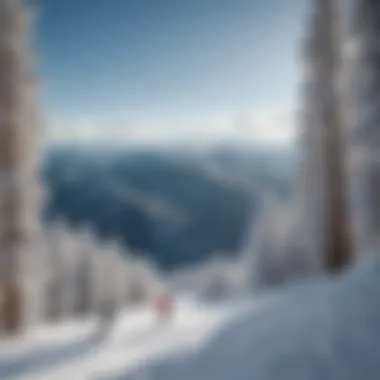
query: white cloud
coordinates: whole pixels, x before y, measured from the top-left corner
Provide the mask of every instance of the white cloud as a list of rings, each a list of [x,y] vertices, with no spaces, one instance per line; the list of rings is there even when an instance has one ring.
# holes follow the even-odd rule
[[[293,143],[297,133],[295,113],[290,107],[261,107],[243,112],[239,115],[227,114],[210,115],[197,117],[191,116],[178,119],[170,118],[157,120],[125,120],[115,124],[103,123],[89,119],[84,119],[65,121],[51,121],[47,137],[48,141],[84,141],[124,142],[134,144],[151,144],[185,142],[200,144],[223,140],[237,141],[241,140],[258,144],[281,145],[288,145]]]
[[[298,133],[297,120],[297,114],[295,110],[289,107],[262,107],[260,108],[256,108],[244,114],[235,124],[241,137],[247,139],[263,144],[278,145],[288,145],[294,143]]]

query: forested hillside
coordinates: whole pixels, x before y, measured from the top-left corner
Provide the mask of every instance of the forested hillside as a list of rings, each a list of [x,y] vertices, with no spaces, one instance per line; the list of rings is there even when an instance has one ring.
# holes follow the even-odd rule
[[[232,145],[211,148],[207,150],[187,149],[140,149],[124,147],[76,146],[54,146],[45,151],[44,173],[48,190],[48,200],[45,214],[47,219],[65,218],[73,225],[92,225],[100,237],[117,239],[133,251],[153,259],[162,269],[172,269],[182,265],[198,263],[214,254],[233,255],[237,253],[246,227],[260,205],[260,192],[272,190],[285,197],[290,191],[290,180],[295,157],[287,151],[273,151]]]

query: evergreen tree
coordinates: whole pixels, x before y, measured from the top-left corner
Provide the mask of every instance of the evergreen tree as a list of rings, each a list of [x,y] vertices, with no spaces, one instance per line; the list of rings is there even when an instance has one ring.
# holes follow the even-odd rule
[[[339,88],[339,82],[341,66],[340,56],[340,28],[338,23],[337,6],[334,0],[315,0],[311,26],[311,32],[306,42],[305,59],[307,77],[304,90],[305,104],[303,115],[303,121],[302,150],[301,154],[302,162],[299,169],[298,190],[300,219],[299,234],[302,240],[300,246],[304,253],[318,262],[320,268],[329,271],[334,271],[342,268],[350,261],[351,253],[346,198],[344,144],[343,124]]]
[[[2,322],[4,330],[8,333],[13,333],[28,325],[35,316],[34,306],[39,292],[38,285],[37,265],[39,265],[35,244],[39,229],[39,207],[40,201],[37,183],[37,169],[39,156],[37,146],[40,130],[35,99],[36,82],[30,72],[31,60],[29,49],[29,34],[33,13],[19,0],[1,0],[0,5],[0,179],[0,241],[1,263]]]
[[[351,209],[352,213],[355,249],[361,255],[378,250],[378,239],[380,231],[380,154],[380,130],[378,125],[380,118],[380,52],[379,48],[380,26],[380,2],[372,0],[356,0],[351,14],[349,35],[350,47],[349,54],[351,71],[347,71],[347,79],[354,78],[349,82],[351,95],[349,106],[355,110],[350,119],[350,127],[347,133],[348,148],[350,153],[349,159],[350,191]]]

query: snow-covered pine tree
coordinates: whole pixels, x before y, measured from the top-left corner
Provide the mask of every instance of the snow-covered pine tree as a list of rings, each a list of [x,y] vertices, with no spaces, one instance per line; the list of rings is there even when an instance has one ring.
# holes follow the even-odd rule
[[[263,287],[271,286],[277,283],[278,272],[279,270],[277,260],[278,252],[275,251],[275,232],[278,219],[276,215],[279,209],[279,204],[273,199],[267,199],[261,206],[262,210],[258,217],[253,230],[252,237],[247,244],[247,252],[244,253],[247,262],[248,278],[248,287],[253,290],[259,289]]]
[[[120,308],[121,274],[121,270],[119,258],[119,252],[120,248],[116,242],[109,242],[103,246],[104,263],[104,267],[103,267],[105,279],[104,285],[105,297],[110,300],[115,308],[116,309]]]
[[[76,258],[73,270],[74,270],[75,293],[74,306],[73,312],[75,316],[84,316],[89,314],[91,309],[92,288],[93,286],[92,280],[91,251],[92,234],[90,229],[83,227],[77,231],[73,231],[76,242],[75,247],[75,254]]]
[[[61,242],[62,236],[62,229],[65,227],[62,221],[51,223],[46,230],[46,234],[45,238],[46,244],[45,260],[46,274],[46,278],[44,294],[45,302],[44,300],[45,308],[44,316],[47,322],[53,322],[61,320],[63,317],[63,293],[64,285],[63,256],[63,246]]]
[[[57,321],[69,318],[73,316],[77,294],[77,285],[78,253],[80,246],[76,235],[67,227],[67,223],[63,221],[58,221],[49,227],[46,238],[48,247],[48,252],[46,256],[49,273],[48,280],[45,291],[47,299],[46,302],[46,313],[47,319]]]
[[[107,248],[105,244],[101,242],[96,239],[93,246],[93,255],[94,263],[93,272],[94,306],[93,304],[95,313],[98,313],[101,309],[104,303],[109,300],[110,292],[109,281],[110,281],[109,277],[110,273],[109,268],[109,259],[106,252]]]
[[[40,195],[37,183],[39,152],[37,143],[41,132],[36,104],[36,81],[31,73],[30,30],[34,15],[29,7],[25,6],[21,0],[1,0],[0,5],[0,184],[0,233],[1,269],[2,321],[3,329],[9,334],[28,326],[35,317],[33,308],[39,291],[36,265],[39,265],[34,244],[39,233],[39,215]]]
[[[146,260],[140,258],[138,259],[134,258],[129,261],[129,274],[127,282],[128,289],[127,302],[135,305],[144,303],[148,301],[158,288],[159,282],[158,274],[156,269],[152,263]]]
[[[300,247],[313,260],[317,260],[320,268],[329,271],[339,270],[349,262],[351,255],[346,198],[345,173],[345,166],[340,96],[338,88],[341,65],[340,57],[340,31],[337,6],[335,0],[314,0],[314,9],[310,25],[310,32],[307,39],[304,53],[306,69],[306,79],[303,93],[305,101],[302,119],[302,145],[301,160],[296,195],[299,199],[299,235],[301,240]]]
[[[76,276],[78,243],[75,236],[72,231],[66,224],[59,233],[60,254],[62,255],[61,260],[61,266],[60,270],[63,276],[62,289],[62,317],[65,319],[73,317],[74,313],[76,293]]]
[[[115,268],[115,287],[117,308],[122,309],[126,304],[126,297],[127,277],[128,273],[127,270],[128,262],[127,264],[126,253],[123,248],[119,244],[115,244],[114,250]]]
[[[249,287],[254,289],[283,283],[326,271],[333,271],[345,266],[350,260],[350,246],[347,213],[343,140],[339,83],[341,66],[340,57],[340,30],[337,5],[334,0],[314,0],[311,18],[308,24],[309,32],[305,42],[304,57],[305,75],[302,94],[304,105],[300,116],[301,132],[299,164],[295,179],[295,191],[293,199],[286,203],[263,197],[262,212],[250,229],[243,256],[247,263]]]
[[[96,314],[99,310],[103,296],[102,290],[103,284],[104,273],[103,272],[103,256],[102,247],[99,242],[95,233],[93,231],[89,236],[89,249],[90,253],[89,258],[89,263],[90,289],[89,300],[88,298],[89,306],[89,312],[92,314]]]
[[[355,112],[350,119],[350,127],[347,132],[347,141],[349,154],[350,202],[352,214],[355,249],[359,257],[378,251],[380,228],[380,132],[379,124],[380,118],[380,51],[379,47],[380,29],[380,2],[372,0],[355,0],[349,22],[350,26],[348,51],[351,62],[350,71],[345,75],[349,81],[351,97],[349,107],[353,108]]]

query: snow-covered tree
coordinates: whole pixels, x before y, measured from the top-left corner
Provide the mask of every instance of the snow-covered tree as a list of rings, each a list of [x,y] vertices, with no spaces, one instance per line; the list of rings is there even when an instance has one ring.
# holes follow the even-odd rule
[[[350,127],[347,134],[347,138],[349,154],[350,195],[354,237],[356,250],[361,255],[378,250],[378,239],[380,232],[380,153],[380,130],[378,124],[380,120],[380,51],[379,47],[380,29],[380,5],[378,1],[368,0],[356,0],[351,14],[348,44],[351,61],[351,72],[346,73],[348,78],[353,78],[350,83],[351,103],[349,104],[355,111],[350,120]]]
[[[249,251],[244,254],[243,259],[246,263],[246,267],[249,273],[248,278],[248,287],[253,290],[281,285],[298,277],[310,272],[312,260],[303,253],[297,245],[298,241],[293,235],[295,225],[293,220],[294,212],[279,200],[273,198],[267,200],[262,206],[262,212],[255,227],[252,242],[249,246]],[[254,252],[253,256],[250,252]]]
[[[147,260],[131,258],[128,261],[127,295],[127,304],[141,304],[147,302],[157,290],[161,284],[157,270],[153,264]]]
[[[88,314],[91,312],[92,302],[93,283],[92,278],[92,249],[93,235],[90,229],[86,228],[82,228],[78,231],[73,231],[75,239],[75,251],[73,252],[75,259],[73,268],[74,274],[74,286],[75,290],[74,309],[73,311],[74,315],[83,316]]]
[[[75,312],[75,306],[78,289],[77,275],[78,263],[78,253],[80,249],[77,238],[73,232],[67,227],[60,231],[60,240],[62,260],[61,269],[60,269],[63,275],[63,303],[62,305],[64,318],[70,318],[74,316]]]
[[[115,286],[115,298],[116,296],[115,303],[119,309],[123,308],[126,304],[128,280],[128,262],[126,257],[126,253],[120,245],[115,243],[113,252],[114,256],[115,276],[114,282]]]
[[[64,222],[58,221],[48,229],[46,238],[47,240],[46,266],[49,274],[46,286],[46,316],[48,320],[61,320],[68,317],[72,314],[74,292],[73,288],[72,273],[73,261],[72,257],[73,243],[70,235],[70,231]]]
[[[246,242],[245,255],[248,261],[250,287],[269,286],[326,271],[334,271],[345,266],[350,260],[350,248],[345,179],[344,134],[341,110],[340,75],[341,70],[340,51],[340,40],[341,28],[338,22],[338,4],[333,0],[312,0],[313,7],[310,20],[307,25],[309,29],[304,48],[304,81],[302,94],[303,104],[300,120],[301,127],[299,165],[296,173],[293,199],[286,204],[275,199],[263,198],[262,213],[253,226],[254,231]]]
[[[105,279],[103,293],[104,291],[104,297],[112,301],[116,309],[121,309],[125,303],[126,276],[125,267],[126,260],[124,260],[122,247],[115,241],[105,243],[102,250],[104,266],[103,267],[103,275]]]
[[[34,246],[39,225],[39,208],[40,202],[37,183],[37,170],[39,158],[38,141],[40,137],[40,127],[36,104],[36,82],[31,73],[31,57],[29,49],[31,41],[29,37],[31,24],[34,16],[30,8],[26,7],[21,0],[1,0],[0,5],[0,223],[1,279],[2,311],[2,326],[7,333],[15,332],[28,325],[34,319],[36,299],[38,292],[38,277],[36,272],[38,263],[33,255],[38,253]]]
[[[88,240],[85,242],[86,250],[88,249],[88,261],[89,269],[88,267],[89,283],[89,293],[87,296],[87,302],[88,312],[92,314],[97,312],[99,309],[100,301],[102,297],[101,290],[102,282],[99,283],[99,278],[102,279],[102,273],[101,248],[100,244],[97,239],[95,233],[88,230],[87,235]]]
[[[61,278],[58,272],[60,265],[58,236],[57,235],[57,230],[51,226],[46,231],[44,257],[44,300],[44,311],[43,316],[44,320],[51,322],[59,319],[60,315],[60,305],[62,284],[61,286]]]
[[[305,98],[302,120],[302,143],[301,162],[298,175],[296,193],[298,200],[300,246],[308,256],[320,259],[319,267],[329,271],[335,271],[345,266],[350,260],[350,244],[346,197],[345,174],[345,162],[343,144],[344,139],[339,88],[339,82],[341,66],[340,30],[337,6],[335,0],[314,0],[314,10],[311,21],[310,33],[306,43],[305,53],[306,79],[303,94]]]
[[[98,243],[93,245],[93,276],[94,298],[94,311],[98,312],[102,306],[103,302],[106,300],[109,295],[108,272],[106,269],[108,264],[106,255],[104,253],[104,246],[100,242],[96,242]]]

